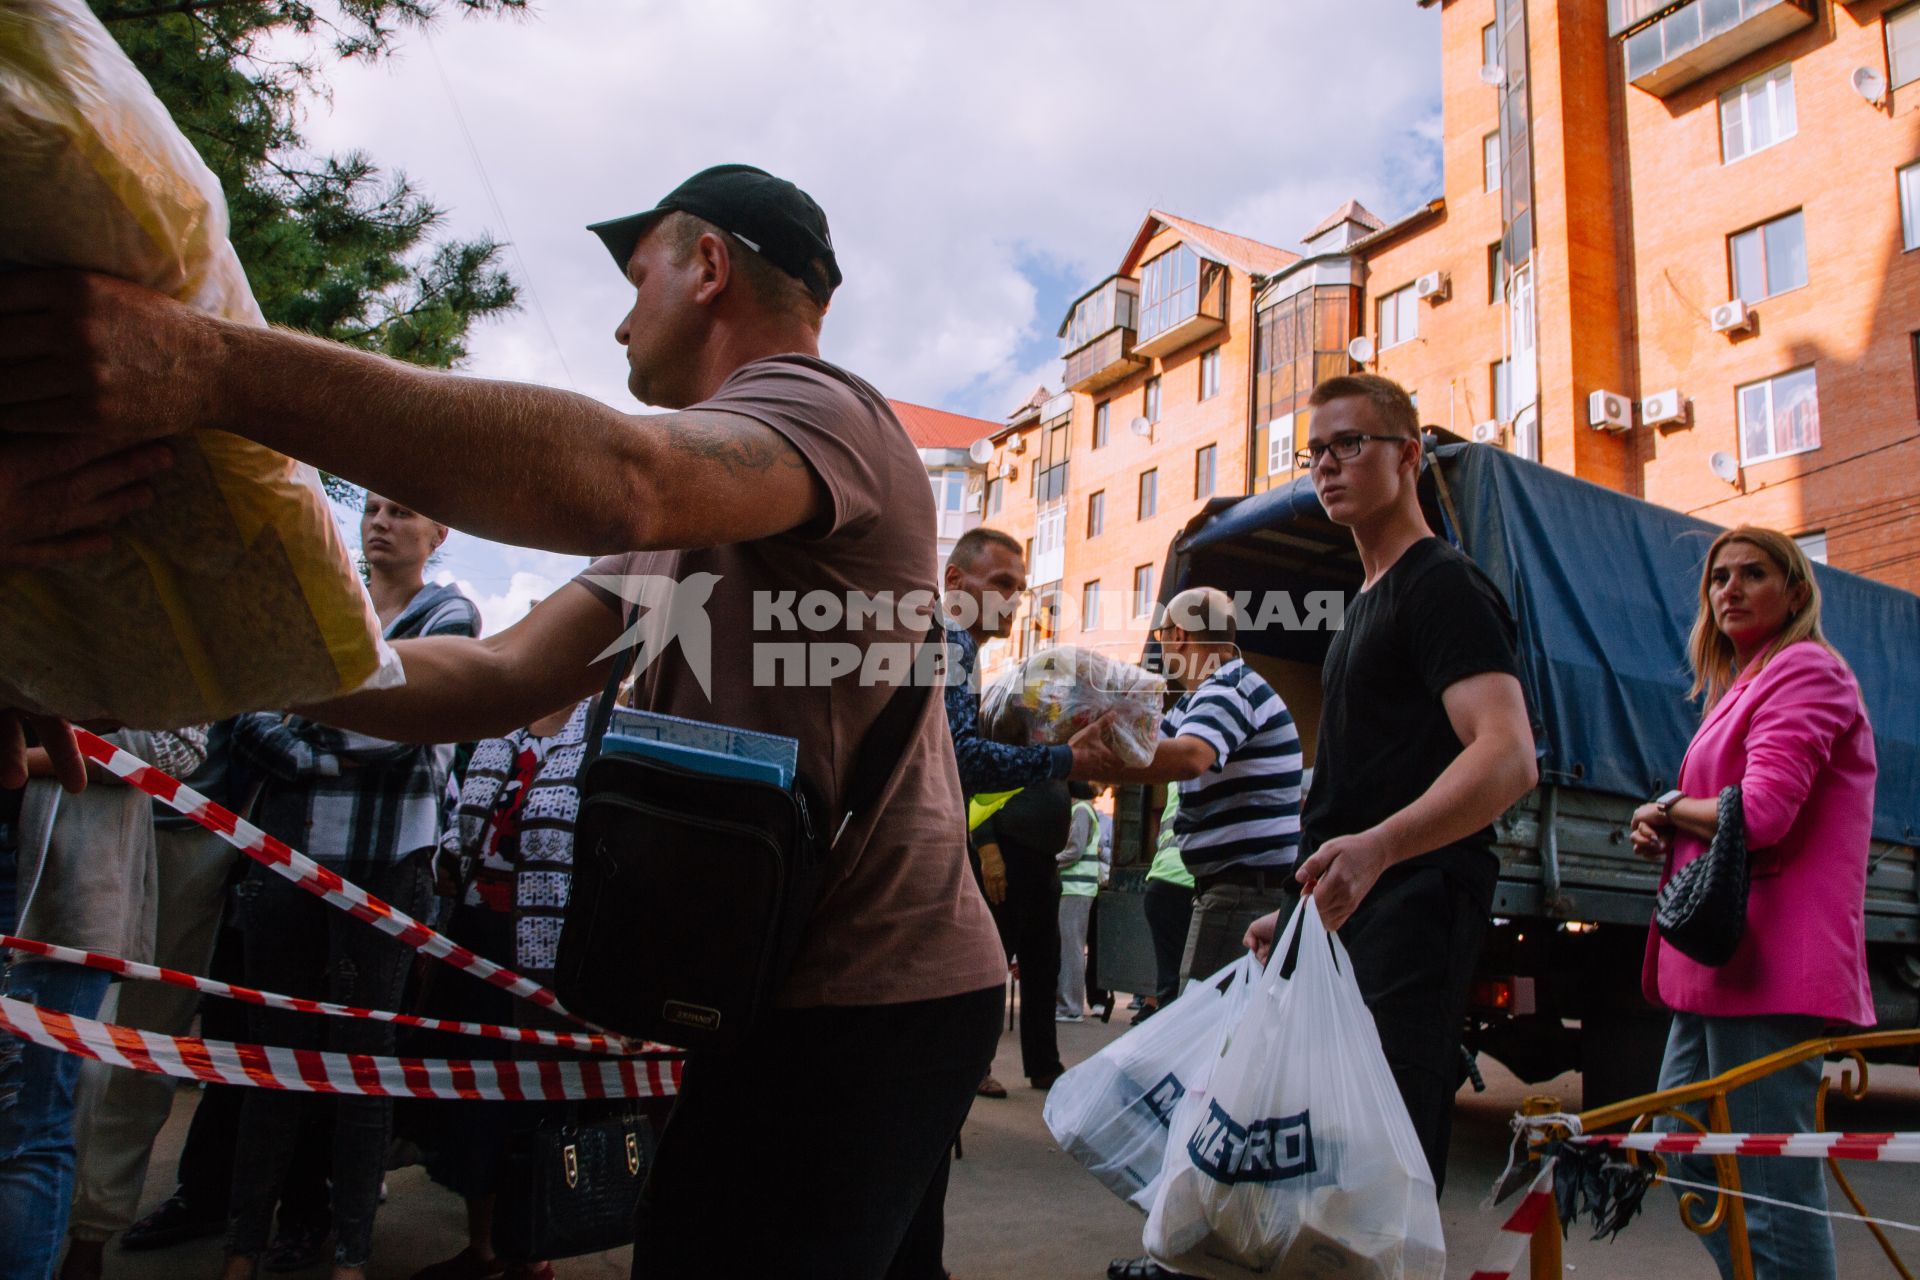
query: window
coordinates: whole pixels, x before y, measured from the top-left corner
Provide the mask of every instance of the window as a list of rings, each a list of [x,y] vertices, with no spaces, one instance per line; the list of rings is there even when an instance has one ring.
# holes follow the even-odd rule
[[[1409,341],[1418,336],[1418,304],[1412,286],[1408,285],[1381,297],[1378,304],[1377,321],[1378,347],[1382,350]]]
[[[1006,486],[1006,481],[996,477],[988,481],[986,486],[985,513],[989,516],[996,515],[1003,511]]]
[[[1081,630],[1086,631],[1099,630],[1099,620],[1101,584],[1098,579],[1085,582],[1083,591]]]
[[[1493,242],[1487,249],[1488,302],[1491,305],[1500,303],[1503,299],[1506,272],[1503,242]]]
[[[1723,92],[1719,99],[1723,162],[1730,163],[1793,137],[1797,130],[1797,122],[1791,64],[1784,64]]]
[[[1143,520],[1153,517],[1157,511],[1157,468],[1147,470],[1141,473],[1138,484],[1137,518]]]
[[[1150,616],[1153,602],[1153,570],[1151,565],[1136,566],[1133,576],[1133,616],[1138,617]]]
[[[1086,537],[1091,538],[1099,536],[1104,531],[1104,490],[1094,492],[1089,496],[1087,514]]]
[[[1794,540],[1813,563],[1828,564],[1828,551],[1827,536],[1825,530],[1816,530],[1794,536]]]
[[[1896,88],[1920,78],[1920,5],[1910,5],[1895,13],[1889,13],[1884,19],[1889,68],[1892,86]]]
[[[1220,347],[1214,347],[1203,351],[1198,362],[1199,370],[1199,399],[1203,401],[1212,397],[1219,392]]]
[[[1486,135],[1483,139],[1483,190],[1488,193],[1499,191],[1502,185],[1501,164],[1501,146],[1499,134],[1497,130]]]
[[[1268,425],[1267,472],[1271,476],[1289,468],[1295,449],[1293,415],[1289,414],[1275,420]]]
[[[1095,449],[1107,447],[1109,436],[1110,406],[1109,402],[1103,401],[1096,404],[1094,411],[1093,437],[1092,446]]]
[[[1797,211],[1729,237],[1734,295],[1749,304],[1806,285],[1808,276],[1803,214]]]
[[[1199,256],[1190,248],[1182,243],[1147,262],[1141,268],[1141,307],[1138,340],[1143,343],[1196,314],[1199,309],[1201,288]]]
[[[1500,422],[1510,422],[1512,415],[1511,392],[1511,363],[1508,358],[1493,362],[1490,368],[1491,400],[1493,407],[1493,418]]]
[[[1806,367],[1736,388],[1742,460],[1747,465],[1820,447],[1820,436],[1815,373],[1813,367]]]
[[[1215,492],[1217,447],[1213,445],[1206,445],[1197,450],[1196,454],[1194,498],[1198,499],[1210,496]]]
[[[1161,406],[1161,376],[1155,375],[1146,381],[1143,391],[1143,412],[1149,423],[1156,423],[1160,420]]]
[[[1920,161],[1898,170],[1897,176],[1903,233],[1903,245],[1906,250],[1920,248]]]
[[[1488,23],[1482,30],[1483,67],[1500,65],[1499,36],[1496,23]]]
[[[937,511],[937,534],[941,539],[956,538],[964,531],[966,523],[965,502],[966,472],[958,470],[945,470],[928,473]]]

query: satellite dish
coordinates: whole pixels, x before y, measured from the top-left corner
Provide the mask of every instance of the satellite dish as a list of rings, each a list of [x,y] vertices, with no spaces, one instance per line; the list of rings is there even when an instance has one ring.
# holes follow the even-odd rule
[[[1347,346],[1347,353],[1353,362],[1364,365],[1372,361],[1376,354],[1374,341],[1369,337],[1362,335],[1351,340]]]
[[[1498,64],[1482,64],[1479,74],[1483,82],[1489,86],[1498,87],[1502,86],[1506,80],[1503,67]]]
[[[1729,453],[1722,451],[1716,451],[1710,455],[1709,464],[1714,474],[1730,484],[1737,483],[1738,477],[1738,465],[1736,459]]]
[[[1876,69],[1866,66],[1861,66],[1852,73],[1851,80],[1852,87],[1866,101],[1877,107],[1884,103],[1886,95],[1886,82],[1884,76]]]
[[[1153,423],[1144,416],[1136,416],[1130,421],[1129,428],[1133,435],[1144,437],[1150,437],[1153,429]]]
[[[973,463],[983,465],[990,461],[993,454],[994,448],[992,440],[986,436],[973,441],[968,450],[968,456]]]

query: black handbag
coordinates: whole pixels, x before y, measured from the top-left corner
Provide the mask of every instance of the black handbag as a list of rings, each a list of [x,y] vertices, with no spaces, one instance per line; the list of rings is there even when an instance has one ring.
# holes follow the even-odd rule
[[[1745,931],[1750,869],[1740,787],[1730,785],[1721,791],[1717,802],[1718,824],[1708,850],[1671,877],[1658,893],[1654,918],[1662,936],[1678,951],[1701,964],[1718,967],[1733,958]]]
[[[570,1107],[563,1119],[511,1137],[496,1196],[492,1234],[493,1251],[508,1261],[552,1260],[615,1249],[632,1243],[635,1207],[657,1144],[652,1120],[642,1110],[626,1109],[592,1120],[582,1120],[577,1107]]]
[[[898,687],[866,735],[855,758],[843,815],[827,815],[803,771],[791,787],[697,772],[636,755],[599,753],[625,663],[616,662],[588,735],[594,755],[583,772],[572,891],[558,949],[554,988],[571,1012],[620,1032],[704,1053],[734,1050],[760,1021],[791,965],[819,897],[828,854],[848,818],[873,804],[915,732],[928,695],[927,683],[911,682]]]

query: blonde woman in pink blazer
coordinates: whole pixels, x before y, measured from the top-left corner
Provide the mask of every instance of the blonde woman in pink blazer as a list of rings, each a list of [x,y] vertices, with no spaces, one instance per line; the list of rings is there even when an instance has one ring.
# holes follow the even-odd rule
[[[1661,883],[1706,850],[1717,826],[1717,797],[1729,784],[1741,786],[1752,872],[1746,929],[1735,955],[1723,966],[1706,966],[1679,953],[1650,928],[1642,976],[1646,998],[1674,1012],[1659,1085],[1663,1089],[1694,1083],[1818,1035],[1833,1022],[1869,1027],[1875,1020],[1866,966],[1864,900],[1877,765],[1872,733],[1853,673],[1820,632],[1820,595],[1805,554],[1790,537],[1748,525],[1720,534],[1708,553],[1690,649],[1695,695],[1705,694],[1705,715],[1681,765],[1677,789],[1634,812],[1631,836],[1638,853],[1665,860]],[[1828,1219],[1751,1200],[1745,1205],[1756,1279],[1831,1280],[1835,1273],[1834,1245]],[[1811,1132],[1822,1063],[1816,1059],[1733,1092],[1728,1099],[1734,1131]],[[1815,1159],[1752,1158],[1739,1161],[1743,1190],[1823,1211],[1827,1204],[1824,1165]],[[1725,1230],[1702,1238],[1724,1277],[1732,1274]],[[1688,1176],[1711,1181],[1711,1165],[1701,1161]]]

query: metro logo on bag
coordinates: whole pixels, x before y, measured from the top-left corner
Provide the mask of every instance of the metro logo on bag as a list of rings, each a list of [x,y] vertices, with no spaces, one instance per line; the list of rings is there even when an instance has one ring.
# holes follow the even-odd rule
[[[1195,1168],[1222,1183],[1267,1183],[1284,1181],[1317,1171],[1309,1113],[1262,1120],[1244,1127],[1235,1122],[1215,1100],[1188,1143],[1187,1150]]]
[[[1158,1120],[1162,1127],[1169,1126],[1174,1108],[1187,1091],[1176,1075],[1170,1072],[1142,1097],[1141,1104]]]

